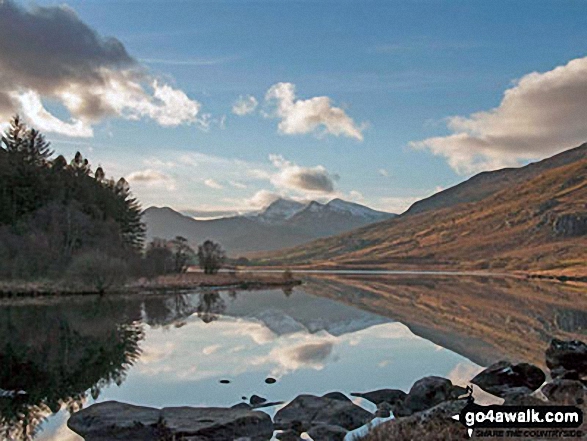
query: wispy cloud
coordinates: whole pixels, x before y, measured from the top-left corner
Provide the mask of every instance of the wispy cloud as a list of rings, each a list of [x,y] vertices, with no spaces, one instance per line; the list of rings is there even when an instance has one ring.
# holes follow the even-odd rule
[[[258,105],[257,99],[251,95],[246,96],[240,96],[237,101],[233,104],[232,109],[232,113],[233,113],[239,116],[242,116],[250,114],[254,112]]]

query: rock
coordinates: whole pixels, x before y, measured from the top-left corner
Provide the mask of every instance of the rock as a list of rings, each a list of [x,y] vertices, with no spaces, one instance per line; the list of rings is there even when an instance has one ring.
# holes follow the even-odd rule
[[[253,440],[267,440],[271,438],[273,431],[273,427],[270,416],[264,413],[243,409],[209,408],[176,407],[161,409],[161,417],[166,428],[174,438],[191,437],[199,437],[211,441],[244,438],[249,438]]]
[[[527,388],[514,388],[506,393],[505,398],[503,405],[530,406],[543,406],[549,404],[543,399],[541,399],[533,394],[530,395]]]
[[[450,394],[452,399],[457,399],[468,395],[468,390],[464,387],[459,386],[457,385],[453,385],[452,389]]]
[[[300,424],[300,431],[308,431],[313,425],[322,424],[339,426],[349,430],[353,430],[367,423],[372,417],[371,413],[349,401],[346,401],[310,395],[300,395],[287,405],[276,413],[274,418],[274,422],[276,429],[287,430],[293,427],[293,424]]]
[[[277,382],[277,380],[271,377],[269,377],[265,379],[265,383],[268,384],[273,384]]]
[[[587,375],[587,344],[579,340],[565,341],[553,339],[546,351],[546,363],[550,371],[563,369],[567,371],[576,371],[578,375],[582,378]]]
[[[374,391],[363,393],[351,393],[351,396],[363,398],[377,405],[381,403],[386,402],[392,404],[399,400],[405,400],[406,394],[404,391],[396,389],[382,389]]]
[[[347,401],[351,401],[347,396],[340,392],[331,392],[322,396],[323,398],[327,398],[336,400]]]
[[[402,403],[398,402],[394,408],[394,416],[406,416],[413,413],[429,409],[444,401],[452,399],[453,384],[450,380],[441,377],[433,376],[429,376],[416,381]]]
[[[471,382],[490,394],[503,398],[513,389],[524,388],[528,391],[518,390],[516,391],[528,394],[539,388],[544,382],[546,377],[543,371],[539,368],[533,365],[526,363],[522,363],[514,365],[506,361],[500,361],[490,366],[473,378]]]
[[[141,441],[158,440],[161,434],[159,429],[160,417],[160,411],[156,409],[122,403],[113,401],[98,403],[74,413],[68,420],[67,425],[71,430],[84,437],[85,441],[101,440],[113,438]]]
[[[242,402],[244,403],[239,403],[232,406],[231,405],[231,409],[252,409],[252,406],[247,403]]]
[[[371,430],[369,439],[380,440],[401,440],[438,439],[436,440],[448,439],[457,440],[464,439],[464,433],[463,426],[458,422],[450,418],[459,412],[467,405],[467,400],[452,400],[443,402],[432,408],[412,415],[404,418],[394,419],[379,425]]]
[[[580,380],[580,377],[578,372],[573,370],[567,370],[561,367],[557,367],[559,368],[552,369],[550,373],[551,373],[551,377],[554,379],[563,379],[576,380]]]
[[[280,405],[285,403],[282,401],[277,401],[275,402],[267,402],[260,404],[252,406],[253,409],[258,409],[270,407]]]
[[[347,430],[339,426],[321,424],[312,427],[307,433],[311,437],[313,441],[343,441],[345,437],[348,432]]]
[[[587,214],[583,213],[569,213],[567,214],[559,214],[554,220],[552,225],[553,231],[556,235],[567,237],[573,237],[587,235]]]
[[[267,414],[239,408],[196,408],[186,407],[157,409],[130,405],[113,401],[95,404],[72,415],[68,422],[68,427],[88,441],[101,441],[119,439],[138,441],[153,441],[163,439],[204,439],[210,441],[245,438],[255,441],[269,440],[273,432],[273,426],[270,418]]]
[[[587,400],[587,388],[581,381],[565,379],[556,379],[542,387],[542,391],[549,400],[558,403],[556,404],[573,405],[583,405]]]
[[[251,405],[256,406],[264,403],[268,400],[264,398],[254,394],[255,395],[252,395],[249,401]]]
[[[286,430],[276,435],[276,439],[277,439],[281,441],[303,441],[303,440],[296,431],[290,430]]]
[[[375,414],[376,419],[377,418],[389,418],[391,415],[391,411],[393,411],[393,409],[392,405],[386,402],[381,403],[377,405],[377,410]]]

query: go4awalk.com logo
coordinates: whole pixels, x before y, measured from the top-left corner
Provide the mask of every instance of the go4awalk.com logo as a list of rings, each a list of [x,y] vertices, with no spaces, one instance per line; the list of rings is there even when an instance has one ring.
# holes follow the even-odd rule
[[[518,437],[531,439],[544,438],[582,438],[582,433],[578,428],[583,424],[583,415],[582,410],[574,406],[509,406],[497,405],[483,406],[475,404],[473,398],[469,396],[467,405],[458,414],[451,417],[466,426],[468,436],[489,437]]]

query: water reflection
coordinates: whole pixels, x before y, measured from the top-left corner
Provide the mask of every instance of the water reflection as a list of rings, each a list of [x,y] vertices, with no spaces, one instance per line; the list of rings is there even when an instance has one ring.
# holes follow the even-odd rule
[[[97,301],[71,308],[65,303],[47,306],[13,307],[0,308],[0,387],[6,391],[21,392],[0,399],[0,432],[5,439],[31,439],[38,431],[39,426],[47,416],[58,411],[64,406],[71,413],[81,407],[88,397],[98,398],[102,389],[113,383],[119,385],[123,382],[128,370],[140,356],[139,342],[143,337],[143,327],[125,315],[128,311],[114,308],[107,302]]]
[[[417,378],[432,374],[444,376],[463,385],[486,364],[500,358],[521,359],[542,363],[544,347],[552,336],[584,339],[586,310],[584,290],[552,284],[530,284],[513,280],[395,277],[356,276],[319,278],[293,290],[199,292],[182,294],[16,300],[0,304],[0,390],[24,391],[28,394],[0,399],[0,437],[45,441],[77,438],[64,426],[69,412],[95,401],[116,400],[157,407],[188,405],[230,406],[255,393],[274,401],[288,401],[301,393],[351,392],[387,387],[408,389]],[[267,375],[279,379],[275,386],[263,383]],[[218,384],[223,377],[232,380],[229,385]]]

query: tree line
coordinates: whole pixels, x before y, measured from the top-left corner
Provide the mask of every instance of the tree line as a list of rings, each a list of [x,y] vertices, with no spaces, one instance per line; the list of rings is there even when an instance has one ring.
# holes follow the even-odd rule
[[[122,282],[128,277],[153,276],[174,272],[183,272],[198,256],[206,272],[216,272],[224,259],[224,254],[217,244],[211,247],[204,242],[196,253],[189,247],[186,240],[178,237],[173,241],[155,241],[145,247],[145,226],[141,219],[142,211],[139,201],[132,195],[128,182],[123,178],[116,180],[107,177],[103,168],[99,166],[93,171],[88,160],[79,152],[68,162],[63,155],[56,156],[43,135],[35,129],[27,127],[19,117],[15,116],[0,141],[0,279],[29,280],[66,278],[88,282],[100,290],[109,285]],[[212,266],[204,264],[207,259]]]

